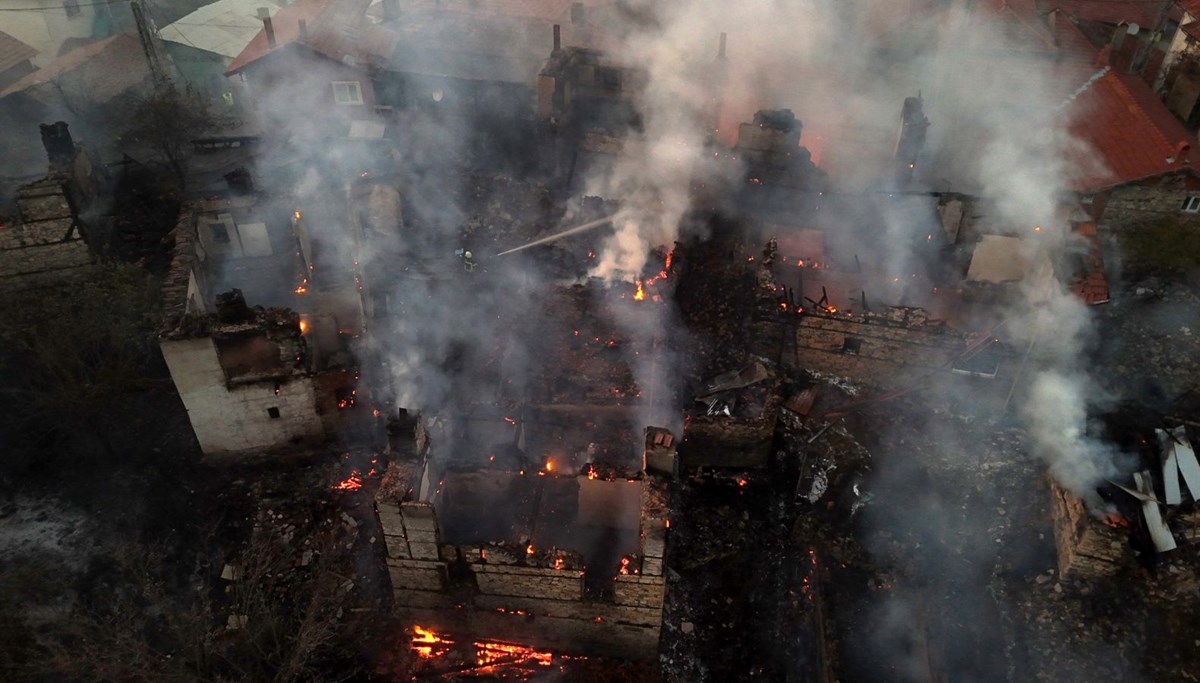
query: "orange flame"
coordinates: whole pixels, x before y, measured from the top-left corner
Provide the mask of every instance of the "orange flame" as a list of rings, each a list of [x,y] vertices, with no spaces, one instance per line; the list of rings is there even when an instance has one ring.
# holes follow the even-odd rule
[[[299,330],[302,335],[306,334],[309,328],[308,322],[305,318],[301,317],[299,320]]]
[[[545,470],[548,472],[552,472],[553,470],[553,462],[551,459],[547,459],[545,466]]]
[[[632,298],[636,301],[641,301],[645,299],[645,295],[642,283],[639,279],[636,284],[636,290]]]

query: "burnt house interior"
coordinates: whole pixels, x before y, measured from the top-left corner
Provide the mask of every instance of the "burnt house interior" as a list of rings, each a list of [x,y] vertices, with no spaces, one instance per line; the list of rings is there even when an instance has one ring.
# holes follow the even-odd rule
[[[1188,680],[1198,662],[1193,625],[1200,616],[1200,399],[1195,269],[1183,266],[1196,229],[1200,183],[1153,71],[1183,54],[1161,16],[1154,30],[1046,10],[1021,19],[1012,3],[856,2],[841,9],[746,8],[665,7],[656,3],[297,0],[247,12],[235,0],[132,9],[148,80],[129,95],[131,127],[107,141],[70,106],[41,131],[48,162],[0,203],[0,283],[20,315],[0,367],[18,369],[37,405],[98,433],[93,451],[146,453],[134,483],[197,510],[186,522],[156,521],[170,578],[123,592],[103,582],[118,615],[146,612],[159,590],[193,589],[203,609],[160,624],[203,623],[203,648],[174,631],[124,663],[100,658],[103,628],[54,639],[51,618],[27,608],[42,667],[62,667],[86,653],[116,680],[220,679],[431,681],[869,681]],[[40,372],[26,300],[154,290],[130,323],[149,382],[118,381],[130,361],[104,346]],[[21,112],[55,73],[104,56],[111,37],[96,36],[0,88],[0,115],[15,87]],[[23,525],[59,530],[15,493],[0,509],[0,549],[35,547]],[[82,584],[122,535],[109,530],[63,572]],[[1110,151],[1093,138],[1100,127],[1150,152]],[[28,443],[51,450],[75,443],[45,428]],[[145,124],[148,106],[171,111],[168,135]],[[76,680],[79,672],[48,668],[21,680]],[[49,551],[78,550],[76,532],[58,531]],[[0,31],[0,58],[31,37]],[[76,372],[84,389],[43,398]],[[188,26],[223,29],[219,46]],[[1181,2],[1162,14],[1196,19]]]

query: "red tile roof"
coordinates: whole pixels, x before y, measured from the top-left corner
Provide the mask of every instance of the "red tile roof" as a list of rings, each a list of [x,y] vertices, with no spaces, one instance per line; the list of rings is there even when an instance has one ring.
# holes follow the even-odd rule
[[[328,50],[331,59],[340,60],[348,55],[357,56],[367,48],[378,48],[374,42],[361,43],[353,30],[347,29],[359,22],[371,0],[297,0],[271,16],[271,27],[275,32],[275,49],[266,45],[266,30],[260,31],[226,67],[226,74],[237,73],[247,66],[289,43],[300,43],[323,54]],[[307,25],[308,37],[300,40],[300,20]]]
[[[1200,21],[1191,21],[1180,26],[1180,30],[1190,37],[1194,39],[1200,40]]]
[[[1155,23],[1158,11],[1162,3],[1157,1],[1137,0],[1038,0],[1038,8],[1044,13],[1060,8],[1069,15],[1082,19],[1116,25],[1121,24],[1136,23],[1143,28],[1152,29]]]
[[[0,73],[35,56],[38,52],[33,48],[7,33],[0,31]]]
[[[1200,0],[1177,0],[1176,5],[1184,11],[1196,18],[1200,18]]]
[[[1080,157],[1080,167],[1086,171],[1075,183],[1075,189],[1088,192],[1187,169],[1199,158],[1195,150],[1194,137],[1167,109],[1147,84],[1134,75],[1121,73],[1108,69],[1080,91],[1067,109],[1071,119],[1070,130],[1075,137],[1085,142],[1098,156],[1104,167],[1096,168]]]
[[[122,33],[115,35],[73,50],[20,79],[0,92],[0,97],[27,90],[54,80],[68,89],[72,86],[88,93],[89,98],[99,102],[105,102],[143,81],[151,75],[137,36]]]

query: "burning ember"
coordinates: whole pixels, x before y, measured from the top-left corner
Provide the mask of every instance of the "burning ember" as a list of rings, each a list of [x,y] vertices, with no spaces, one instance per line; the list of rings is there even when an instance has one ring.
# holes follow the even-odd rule
[[[636,282],[636,290],[632,298],[636,301],[641,301],[645,299],[645,294],[643,288],[642,282],[640,280]]]
[[[1120,514],[1114,511],[1110,511],[1102,519],[1103,523],[1115,529],[1127,529],[1131,528],[1130,522]]]
[[[474,668],[457,672],[477,675],[494,673],[500,666],[510,666],[526,669],[532,665],[547,667],[553,665],[554,655],[549,652],[538,651],[525,646],[492,641],[476,641],[469,644],[473,649]],[[413,652],[421,659],[434,659],[450,653],[456,646],[455,641],[422,626],[413,626],[411,645]]]
[[[548,472],[552,472],[554,467],[552,459],[547,459],[546,463],[545,464],[545,470]]]
[[[302,335],[306,334],[309,328],[308,322],[305,318],[301,317],[299,320],[299,330]]]
[[[361,488],[363,484],[362,477],[358,470],[354,469],[347,478],[332,486],[332,490],[351,491],[355,491]]]

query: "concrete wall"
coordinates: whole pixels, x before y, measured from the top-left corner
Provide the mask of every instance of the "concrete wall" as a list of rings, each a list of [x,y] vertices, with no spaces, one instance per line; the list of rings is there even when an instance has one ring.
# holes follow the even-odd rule
[[[325,435],[318,412],[311,378],[299,376],[279,382],[277,394],[275,382],[259,382],[229,387],[211,337],[161,341],[161,349],[202,450],[206,454],[228,454],[282,446],[292,443],[320,440]],[[279,418],[272,418],[269,413],[269,408],[278,408]]]

